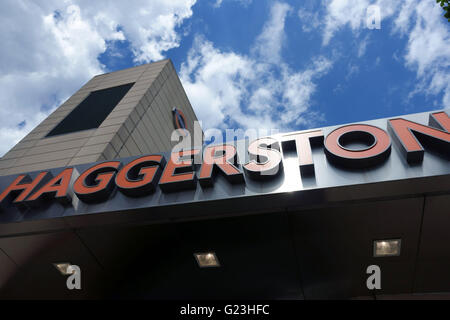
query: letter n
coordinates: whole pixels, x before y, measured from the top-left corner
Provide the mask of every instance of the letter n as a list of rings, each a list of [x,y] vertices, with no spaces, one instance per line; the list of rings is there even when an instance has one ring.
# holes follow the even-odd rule
[[[399,146],[402,153],[406,156],[406,160],[410,163],[419,163],[423,161],[424,151],[422,144],[441,153],[450,159],[450,117],[444,112],[438,112],[436,113],[430,114],[429,122],[429,126],[422,125],[411,121],[399,118],[388,120],[388,129]]]

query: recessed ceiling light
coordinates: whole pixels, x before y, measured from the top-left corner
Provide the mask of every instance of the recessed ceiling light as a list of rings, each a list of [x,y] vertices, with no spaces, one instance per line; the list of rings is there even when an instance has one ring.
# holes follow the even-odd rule
[[[400,255],[401,245],[401,239],[391,239],[387,240],[378,240],[374,241],[373,249],[373,253],[374,257],[398,256]]]
[[[218,259],[215,253],[213,252],[206,252],[202,253],[194,253],[195,258],[200,268],[209,267],[220,267],[220,264]]]
[[[64,276],[72,274],[72,272],[69,272],[68,269],[71,265],[70,263],[54,263],[55,268]]]

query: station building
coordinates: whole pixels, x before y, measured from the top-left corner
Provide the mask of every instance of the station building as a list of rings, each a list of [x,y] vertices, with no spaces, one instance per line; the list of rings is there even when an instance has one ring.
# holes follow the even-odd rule
[[[442,110],[317,129],[279,134],[254,141],[238,141],[223,145],[202,146],[203,133],[170,59],[94,77],[0,159],[0,299],[96,299],[100,298],[189,299],[341,299],[450,298],[450,126],[449,112]],[[82,288],[68,289],[66,279],[74,274],[67,272],[69,266],[78,266]],[[194,140],[192,149],[172,152],[178,138],[187,136]],[[380,273],[380,285],[369,279],[376,272]]]

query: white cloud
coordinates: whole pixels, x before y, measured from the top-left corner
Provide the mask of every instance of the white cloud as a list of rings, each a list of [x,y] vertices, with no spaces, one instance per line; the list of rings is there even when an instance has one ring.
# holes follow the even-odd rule
[[[449,29],[444,26],[442,21],[447,22],[441,19],[441,9],[436,5],[431,6],[424,2],[417,4],[414,14],[411,14],[410,18],[414,16],[417,18],[414,26],[409,34],[407,52],[405,57],[407,64],[416,66],[418,75],[421,76],[428,70],[445,68],[450,66],[450,34]]]
[[[365,15],[367,7],[370,2],[367,0],[354,1],[342,0],[332,0],[327,6],[327,13],[325,19],[325,23],[323,40],[323,44],[326,45],[329,43],[334,33],[343,27],[349,25],[353,31],[359,30],[363,22]]]
[[[398,32],[404,35],[409,30],[412,23],[413,22],[411,18],[417,5],[417,0],[405,0],[401,6],[398,14],[394,21],[395,27],[393,31],[397,33]]]
[[[369,44],[369,40],[370,34],[367,34],[360,42],[358,47],[358,51],[357,55],[359,59],[361,57],[365,54],[368,44]]]
[[[194,0],[173,0],[169,1],[161,0],[139,0],[115,1],[112,6],[108,1],[74,0],[82,9],[82,11],[88,21],[92,24],[102,37],[111,39],[117,32],[118,27],[122,28],[126,39],[130,41],[136,57],[136,61],[145,62],[159,60],[164,58],[163,53],[168,50],[179,46],[180,39],[175,29],[178,26],[187,18],[192,17],[192,7],[196,1]]]
[[[221,6],[223,1],[224,0],[216,0],[216,2],[212,5],[217,8]]]
[[[410,97],[418,93],[437,95],[443,93],[442,107],[450,109],[450,34],[447,22],[442,16],[442,9],[433,1],[407,0],[403,1],[381,0],[374,1],[368,0],[333,0],[326,4],[326,14],[323,26],[323,45],[328,45],[336,32],[345,27],[349,27],[357,37],[366,26],[366,9],[372,4],[378,5],[381,10],[382,22],[391,17],[393,24],[381,24],[381,29],[390,27],[390,34],[394,37],[408,37],[408,43],[404,52],[403,61],[406,67],[416,72],[419,83],[410,95]],[[368,36],[362,38],[359,47],[358,56],[362,56],[366,51]],[[394,59],[400,62],[399,53],[394,52]],[[367,32],[379,32],[371,30]]]
[[[182,65],[180,75],[185,90],[200,120],[212,127],[220,127],[226,117],[239,111],[239,102],[243,99],[244,89],[244,82],[252,77],[251,61],[247,58],[234,53],[224,53],[213,47],[211,43],[200,37],[197,37],[194,42],[194,47],[190,50],[187,62]]]
[[[251,4],[253,0],[228,0],[226,1],[230,2],[232,1],[237,2],[243,6],[246,7]],[[212,7],[218,8],[222,6],[223,2],[223,0],[216,0],[212,5],[214,6]]]
[[[271,8],[271,19],[264,25],[262,33],[258,36],[254,49],[259,56],[267,61],[274,62],[280,61],[280,56],[283,45],[286,39],[285,38],[284,27],[287,14],[291,11],[291,7],[284,3],[275,2]]]
[[[448,27],[444,25],[448,22],[442,18],[442,9],[437,5],[431,5],[425,2],[420,2],[415,7],[415,11],[409,11],[411,20],[415,16],[415,22],[408,36],[408,44],[405,56],[405,62],[407,66],[417,71],[417,76],[421,81],[418,87],[418,92],[423,91],[427,94],[437,94],[444,91],[442,104],[446,108],[450,108],[450,33]],[[406,18],[402,17],[400,21]]]
[[[312,31],[317,29],[321,24],[320,19],[321,19],[319,11],[313,12],[308,10],[304,8],[300,8],[297,13],[299,18],[300,18],[302,30],[304,32],[312,32]]]
[[[109,1],[65,0],[51,0],[35,2],[26,2],[11,0],[3,0],[0,4],[0,40],[3,49],[0,53],[0,155],[7,151],[43,119],[53,109],[85,83],[91,76],[105,72],[104,68],[98,60],[98,56],[107,49],[108,41],[128,39],[136,58],[136,62],[147,62],[164,58],[164,52],[179,45],[180,40],[175,28],[192,15],[191,9],[196,0],[149,1],[143,0],[115,1],[113,6]],[[26,125],[20,125],[24,120]]]
[[[360,70],[359,66],[353,63],[349,63],[347,70],[348,68],[347,74],[345,78],[347,80],[348,80],[353,77],[353,76],[358,74]]]
[[[285,131],[302,124],[310,125],[316,115],[310,112],[311,99],[316,89],[315,81],[329,70],[332,65],[331,61],[321,56],[316,57],[306,69],[298,71],[293,70],[280,58],[285,39],[284,28],[285,20],[291,9],[287,4],[275,3],[271,9],[270,19],[266,22],[260,35],[256,38],[250,55],[244,55],[233,52],[226,52],[214,47],[213,43],[200,36],[196,38],[193,48],[190,50],[187,62],[182,65],[180,75],[187,94],[197,114],[207,128],[216,127],[224,129],[230,126],[237,126],[244,129],[252,128],[257,129],[274,129]]]
[[[333,0],[326,3],[326,15],[324,21],[324,29],[323,44],[327,45],[330,41],[335,33],[344,27],[350,27],[353,32],[359,33],[362,28],[366,28],[367,8],[371,5],[376,5],[380,8],[381,16],[381,21],[382,21],[390,17],[398,8],[400,4],[400,1],[384,0],[379,0],[375,1],[369,0]],[[381,24],[381,28],[383,28],[383,24]]]

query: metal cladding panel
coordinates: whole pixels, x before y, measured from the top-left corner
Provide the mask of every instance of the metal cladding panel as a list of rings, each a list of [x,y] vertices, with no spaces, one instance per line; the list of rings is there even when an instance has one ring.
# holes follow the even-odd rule
[[[100,265],[96,262],[95,258],[84,245],[73,231],[66,231],[52,233],[0,238],[0,246],[2,250],[17,267],[9,273],[9,280],[0,286],[0,299],[83,299],[100,297],[101,291],[100,284],[105,282],[105,276]],[[89,288],[89,290],[67,290],[65,278],[56,269],[53,264],[75,261],[76,260],[83,272],[83,276],[81,286]]]
[[[417,264],[417,278],[414,289],[417,292],[423,292],[450,291],[450,275],[448,271],[450,267],[450,235],[449,231],[450,219],[450,195],[438,195],[436,196],[427,196],[425,200],[425,208],[422,229],[422,233]]]
[[[4,286],[10,278],[17,270],[17,266],[10,259],[1,249],[0,251],[0,288]]]
[[[231,184],[220,173],[213,179],[213,187],[202,187],[197,183],[195,189],[166,193],[157,187],[155,192],[141,197],[128,197],[114,189],[108,200],[100,203],[87,204],[74,197],[72,203],[64,206],[54,201],[42,206],[25,209],[20,209],[12,206],[2,209],[0,216],[0,234],[7,231],[6,223],[25,222],[50,218],[63,218],[69,224],[74,226],[95,221],[105,216],[110,216],[110,222],[131,219],[155,221],[166,221],[172,219],[185,219],[210,217],[233,213],[240,214],[273,210],[284,208],[298,209],[313,206],[326,206],[337,202],[388,197],[401,197],[450,191],[450,166],[445,154],[435,152],[431,149],[425,149],[423,163],[414,165],[408,163],[395,142],[392,142],[392,150],[387,160],[376,166],[365,169],[355,169],[340,167],[329,162],[322,147],[315,147],[312,154],[315,167],[315,175],[301,176],[296,156],[286,151],[283,158],[283,168],[279,174],[266,181],[254,180],[245,175],[243,183]],[[403,118],[427,125],[429,112],[405,116]],[[237,144],[238,158],[247,162],[247,149],[248,141],[241,141]],[[387,119],[362,122],[387,130]],[[0,177],[0,190],[4,190],[16,176]],[[80,173],[94,164],[74,165],[75,172]],[[322,128],[325,136],[340,126]],[[125,164],[138,157],[119,159]],[[56,175],[63,169],[51,169],[52,175]],[[170,153],[165,153],[166,160],[170,158]],[[283,139],[281,134],[274,139]],[[36,176],[36,172],[29,175]],[[100,216],[92,215],[102,213]]]
[[[85,203],[72,194],[72,201],[65,204],[49,199],[38,204],[18,207],[2,202],[0,210],[0,298],[94,298],[98,297],[172,299],[217,299],[226,298],[309,299],[388,296],[395,294],[413,294],[417,292],[449,291],[448,270],[448,223],[450,187],[449,149],[437,150],[426,145],[422,164],[410,164],[396,141],[392,141],[392,150],[385,161],[367,169],[342,167],[329,161],[322,146],[313,146],[314,173],[300,173],[297,153],[284,149],[289,145],[282,144],[283,165],[279,175],[260,181],[244,175],[242,182],[230,183],[220,171],[211,181],[193,184],[193,189],[163,192],[157,184],[154,192],[132,197],[115,187],[103,202]],[[80,265],[86,277],[82,292],[70,291],[64,287],[64,280],[51,263],[64,261]],[[372,251],[374,239],[402,239],[400,256],[375,258]],[[382,272],[382,288],[374,292],[366,288],[366,267],[373,264],[380,265]],[[198,268],[193,252],[204,252],[214,250],[221,264],[220,268]],[[235,144],[242,163],[247,162],[249,141],[240,141]],[[74,165],[71,184],[83,172],[97,163]],[[428,112],[402,117],[428,126]],[[0,190],[4,190],[18,175],[0,177]],[[363,122],[387,131],[387,119]],[[325,136],[342,126],[322,128]],[[141,156],[119,159],[123,166]],[[54,177],[65,168],[49,169]],[[280,141],[285,139],[284,134],[272,137]],[[35,178],[40,172],[31,172],[30,177]],[[163,154],[168,161],[170,156],[168,152]],[[199,164],[195,169],[197,176],[200,170]]]
[[[412,293],[412,287],[416,254],[420,236],[420,225],[423,208],[423,200],[419,198],[380,201],[330,207],[324,209],[306,210],[292,213],[292,221],[295,241],[301,267],[303,290],[306,299],[331,299],[373,295],[366,285],[367,274],[365,269],[370,265],[378,265],[382,271],[380,290],[376,290],[376,294],[391,293]],[[374,240],[383,239],[398,239],[402,239],[401,256],[379,258],[373,257],[372,244]]]
[[[84,228],[78,232],[79,236],[114,279],[126,279],[126,281],[112,281],[118,284],[113,293],[113,297],[163,299],[205,299],[258,298],[273,299],[282,297],[298,299],[302,297],[299,286],[299,276],[294,263],[295,256],[292,247],[287,220],[287,214],[280,213],[275,215],[251,216],[178,223]],[[221,268],[199,268],[193,256],[194,252],[208,251],[213,249],[220,258]],[[136,268],[137,265],[146,267]]]

